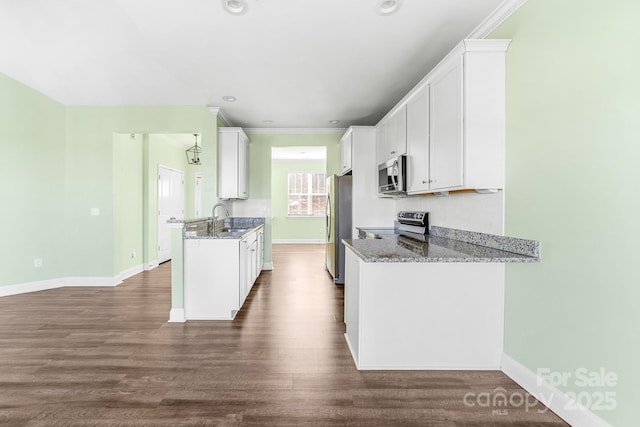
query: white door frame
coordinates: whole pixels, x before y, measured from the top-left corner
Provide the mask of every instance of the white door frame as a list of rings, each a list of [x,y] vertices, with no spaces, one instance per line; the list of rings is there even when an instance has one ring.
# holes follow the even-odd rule
[[[202,188],[203,172],[195,172],[194,178],[195,180],[195,190],[194,194],[195,204],[195,218],[199,218],[203,217],[202,214]]]

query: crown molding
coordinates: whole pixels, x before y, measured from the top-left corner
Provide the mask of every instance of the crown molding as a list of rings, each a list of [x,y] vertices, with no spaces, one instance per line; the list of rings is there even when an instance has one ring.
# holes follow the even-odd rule
[[[207,106],[207,109],[214,115],[222,120],[225,125],[229,127],[234,126],[228,117],[224,112],[221,107],[219,107]]]
[[[294,134],[299,135],[332,134],[337,134],[341,135],[345,133],[347,129],[345,128],[246,128],[244,130],[246,134]]]
[[[497,28],[501,24],[521,7],[525,4],[527,0],[504,0],[494,11],[471,32],[467,38],[468,39],[480,39],[484,38]]]

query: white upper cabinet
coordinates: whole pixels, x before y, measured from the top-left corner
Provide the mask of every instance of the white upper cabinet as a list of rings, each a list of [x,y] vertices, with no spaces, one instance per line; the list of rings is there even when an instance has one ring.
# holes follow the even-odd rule
[[[377,127],[376,132],[376,165],[383,164],[386,160],[386,147],[385,143],[386,127],[383,123]]]
[[[352,163],[353,141],[352,143],[353,136],[350,128],[343,136],[340,141],[341,151],[341,165],[340,174],[344,175],[352,170]]]
[[[248,199],[248,181],[249,139],[242,128],[234,127],[218,128],[218,197],[222,199]]]
[[[430,82],[429,135],[430,144],[429,151],[429,190],[451,189],[462,187],[463,183],[463,111],[462,88],[462,58],[460,57],[440,69]]]
[[[407,112],[406,105],[402,105],[380,125],[379,130],[382,134],[382,138],[378,143],[381,156],[378,160],[381,163],[406,153],[407,149]]]
[[[378,125],[380,139],[386,148],[384,161],[391,156],[393,150],[402,155],[402,149],[391,148],[401,132],[392,123],[398,111],[405,109],[406,150],[408,155],[408,194],[415,194],[466,189],[491,190],[504,189],[505,165],[505,54],[510,40],[463,40],[400,102],[399,106],[394,107],[394,113],[384,118]]]
[[[424,192],[429,190],[430,179],[429,162],[429,86],[425,85],[408,100],[406,107],[407,115],[407,182],[408,192]]]

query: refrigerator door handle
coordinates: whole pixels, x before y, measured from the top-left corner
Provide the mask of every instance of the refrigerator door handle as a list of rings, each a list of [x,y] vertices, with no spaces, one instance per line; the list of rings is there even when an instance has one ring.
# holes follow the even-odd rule
[[[330,217],[331,215],[331,198],[329,194],[327,195],[326,214],[326,224],[327,236],[327,240],[330,241],[331,235]]]

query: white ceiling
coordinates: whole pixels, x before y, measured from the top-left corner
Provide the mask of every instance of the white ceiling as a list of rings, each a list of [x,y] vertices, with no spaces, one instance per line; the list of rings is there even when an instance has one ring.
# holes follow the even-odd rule
[[[373,125],[424,76],[451,48],[468,35],[500,4],[502,0],[405,0],[395,14],[386,17],[376,13],[377,0],[247,0],[248,10],[245,15],[235,16],[223,11],[222,0],[0,0],[0,71],[66,105],[207,105],[220,107],[234,125],[249,127],[343,128],[352,125]],[[227,103],[220,99],[226,95],[236,96],[237,102]],[[328,124],[333,119],[341,120],[337,125]]]

